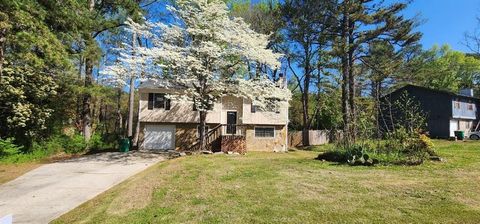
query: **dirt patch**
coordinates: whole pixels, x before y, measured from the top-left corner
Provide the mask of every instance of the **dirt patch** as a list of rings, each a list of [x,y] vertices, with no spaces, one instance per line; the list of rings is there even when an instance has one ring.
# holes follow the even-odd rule
[[[12,164],[0,164],[0,184],[2,184],[12,180],[28,172],[29,171],[34,169],[42,165],[41,163],[34,162],[32,163]]]

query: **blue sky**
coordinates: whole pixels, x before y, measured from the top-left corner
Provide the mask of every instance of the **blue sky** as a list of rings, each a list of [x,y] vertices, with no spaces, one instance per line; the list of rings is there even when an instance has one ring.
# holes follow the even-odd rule
[[[480,14],[480,0],[414,0],[405,11],[405,15],[409,18],[419,14],[422,19],[425,20],[417,29],[423,33],[423,37],[421,41],[425,48],[429,48],[435,44],[439,45],[444,44],[449,44],[455,50],[468,52],[468,49],[462,44],[464,33],[467,31],[473,31],[475,28],[477,23],[476,16]]]

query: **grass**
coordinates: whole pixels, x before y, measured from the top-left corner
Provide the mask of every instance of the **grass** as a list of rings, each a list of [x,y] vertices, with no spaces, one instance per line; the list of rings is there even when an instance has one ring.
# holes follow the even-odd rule
[[[327,222],[348,223],[480,223],[480,142],[455,143],[443,141],[435,141],[439,153],[447,162],[428,162],[419,166],[396,166],[354,167],[313,160],[319,153],[314,151],[296,151],[288,153],[249,153],[245,156],[213,155],[203,155],[184,157],[158,164],[135,176],[57,219],[54,223],[323,223]]]

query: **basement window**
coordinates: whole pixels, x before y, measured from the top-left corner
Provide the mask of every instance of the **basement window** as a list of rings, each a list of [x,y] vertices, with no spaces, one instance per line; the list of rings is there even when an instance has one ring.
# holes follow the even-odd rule
[[[275,135],[275,128],[273,127],[255,127],[255,137],[258,138],[273,138]]]

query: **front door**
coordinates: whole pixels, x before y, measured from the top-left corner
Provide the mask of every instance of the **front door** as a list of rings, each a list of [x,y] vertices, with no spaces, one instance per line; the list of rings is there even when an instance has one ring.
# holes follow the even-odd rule
[[[227,134],[235,134],[236,132],[237,116],[237,112],[235,111],[228,111],[227,114]]]

